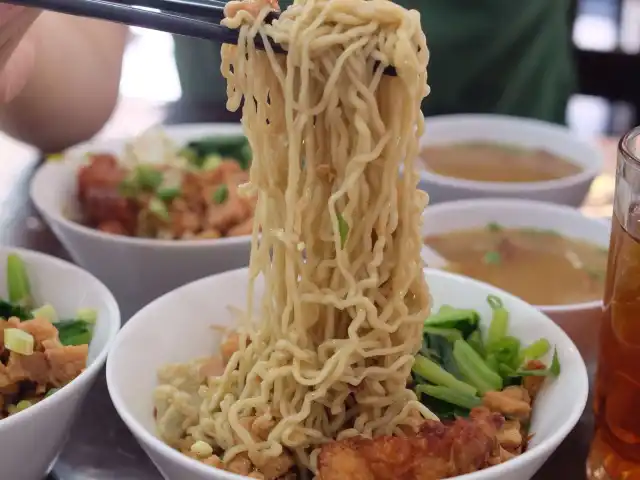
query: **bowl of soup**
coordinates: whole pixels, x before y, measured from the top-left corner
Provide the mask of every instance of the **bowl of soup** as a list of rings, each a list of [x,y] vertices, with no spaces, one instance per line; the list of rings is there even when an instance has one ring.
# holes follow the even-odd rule
[[[603,155],[598,145],[585,140],[566,127],[536,120],[508,116],[476,114],[432,116],[426,119],[425,134],[421,143],[421,152],[418,160],[422,166],[420,188],[429,192],[432,204],[471,198],[518,198],[544,201],[578,207],[586,196],[595,177],[602,171]]]
[[[525,300],[549,316],[567,332],[582,351],[592,347],[601,313],[606,277],[607,255],[611,227],[609,222],[588,217],[573,208],[548,203],[523,200],[480,199],[459,201],[428,207],[424,213],[423,235],[425,244],[447,260],[446,269],[497,286]]]

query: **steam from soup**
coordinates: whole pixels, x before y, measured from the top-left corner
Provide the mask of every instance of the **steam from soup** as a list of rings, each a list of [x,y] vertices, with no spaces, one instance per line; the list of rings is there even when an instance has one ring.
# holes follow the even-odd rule
[[[424,242],[449,261],[456,272],[497,286],[535,305],[559,305],[592,301],[601,299],[603,295],[607,256],[607,251],[593,244],[563,236],[554,231],[530,229],[506,229],[497,224],[490,224],[487,228],[462,230],[425,237]]]
[[[497,182],[534,182],[547,181],[575,175],[581,171],[581,167],[561,157],[540,149],[525,149],[492,143],[473,142],[439,146],[430,146],[423,149],[421,153],[421,157],[426,168],[439,175],[474,181]]]

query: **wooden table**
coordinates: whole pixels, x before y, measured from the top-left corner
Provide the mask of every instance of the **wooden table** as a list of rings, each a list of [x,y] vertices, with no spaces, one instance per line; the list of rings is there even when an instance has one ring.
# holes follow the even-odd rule
[[[62,452],[54,469],[54,475],[61,480],[128,480],[153,480],[162,478],[120,419],[110,401],[103,373],[91,391],[72,430],[69,442]],[[28,198],[28,184],[39,158],[34,154],[8,156],[0,143],[0,151],[4,152],[0,161],[0,244],[18,246],[41,251],[66,259],[68,255],[49,229],[40,220]],[[238,119],[218,106],[178,104],[165,109],[151,108],[135,111],[139,106],[121,109],[109,126],[111,134],[134,134],[156,121],[164,119],[168,123],[215,121],[234,121]],[[577,480],[585,478],[584,467],[593,427],[593,416],[589,405],[575,429],[536,476],[535,480]],[[596,216],[610,215],[615,167],[615,140],[602,140],[606,156],[605,172],[595,183],[585,208],[588,214]],[[594,372],[596,352],[591,350],[586,357],[591,378]]]

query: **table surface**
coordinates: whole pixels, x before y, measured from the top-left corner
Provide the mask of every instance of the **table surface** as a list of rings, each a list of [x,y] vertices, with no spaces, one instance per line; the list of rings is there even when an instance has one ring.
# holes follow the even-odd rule
[[[54,468],[54,474],[61,480],[88,480],[117,479],[153,480],[162,478],[120,419],[110,401],[103,372],[90,392],[73,428],[69,441]],[[53,234],[39,218],[28,198],[28,184],[38,161],[37,155],[5,156],[0,161],[0,244],[17,246],[37,250],[69,260],[68,255]],[[110,124],[110,131],[117,135],[134,134],[157,120],[173,123],[213,121],[234,121],[238,118],[226,112],[220,106],[175,104],[169,107],[142,112],[122,107]],[[585,477],[584,465],[593,428],[593,416],[589,405],[573,431],[534,478],[538,480],[570,479],[577,480]],[[605,171],[594,184],[584,208],[587,214],[595,216],[610,216],[615,168],[615,139],[600,139],[605,155]],[[591,379],[594,372],[596,351],[585,354]]]

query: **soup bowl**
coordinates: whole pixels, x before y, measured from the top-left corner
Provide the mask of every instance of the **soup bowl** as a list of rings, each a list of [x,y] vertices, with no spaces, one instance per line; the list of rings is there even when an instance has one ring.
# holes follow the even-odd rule
[[[123,328],[107,362],[107,381],[110,394],[117,411],[154,463],[168,480],[239,480],[243,477],[204,465],[171,448],[156,437],[153,396],[159,368],[169,363],[186,362],[199,357],[214,355],[219,352],[222,330],[211,326],[233,327],[235,323],[228,306],[246,308],[247,296],[248,269],[240,269],[212,276],[189,284],[161,297],[139,311]],[[486,300],[488,295],[498,295],[511,313],[510,333],[525,342],[531,342],[543,336],[557,348],[562,370],[558,378],[545,384],[534,406],[531,428],[534,435],[526,452],[520,456],[503,464],[456,478],[467,480],[529,480],[573,428],[583,412],[588,394],[588,382],[585,364],[575,346],[566,334],[545,315],[516,297],[491,286],[468,278],[436,270],[426,270],[425,274],[432,296],[435,310],[444,304],[475,309],[481,314],[485,329],[491,317],[491,310]],[[264,285],[257,281],[254,302],[261,294]]]
[[[168,240],[130,237],[102,232],[71,219],[78,216],[79,204],[77,197],[77,171],[85,162],[86,153],[103,152],[121,155],[129,139],[107,139],[88,143],[74,148],[65,153],[61,160],[45,162],[34,175],[30,188],[31,198],[38,210],[75,262],[95,275],[111,289],[121,305],[125,318],[153,299],[181,285],[208,275],[248,265],[250,245],[250,236],[191,240]],[[179,145],[206,137],[221,137],[243,135],[241,124],[191,124],[167,127],[163,130],[169,138]]]
[[[427,191],[433,204],[463,199],[490,197],[518,198],[544,201],[573,206],[579,206],[586,196],[595,177],[603,170],[603,154],[599,146],[581,138],[565,127],[537,120],[508,116],[480,114],[460,114],[429,117],[425,119],[425,133],[421,141],[421,148],[477,142],[516,147],[524,149],[540,149],[564,159],[580,167],[580,171],[572,175],[552,180],[533,182],[501,182],[475,181],[440,175],[425,168],[423,161],[419,159],[420,173],[420,188]],[[508,169],[508,163],[503,168]]]
[[[31,251],[0,246],[0,298],[7,298],[8,290],[4,273],[7,268],[7,258],[9,254],[17,254],[25,265],[34,299],[49,303],[62,318],[72,318],[79,308],[91,308],[97,312],[97,319],[90,345],[86,369],[77,377],[58,391],[20,412],[0,420],[0,478],[15,480],[31,480],[44,478],[63,448],[76,414],[81,407],[84,399],[105,362],[108,351],[116,337],[120,324],[120,315],[117,303],[108,289],[96,278],[78,267],[59,259]]]
[[[545,230],[552,230],[563,236],[584,241],[603,249],[608,249],[611,226],[610,221],[587,217],[579,211],[569,207],[540,202],[522,200],[481,199],[459,201],[427,207],[423,215],[423,236],[444,234],[463,230],[484,228],[495,222],[505,228],[521,228]],[[596,337],[602,311],[602,299],[585,302],[561,305],[536,305],[536,307],[551,318],[567,332],[581,352],[588,352],[595,348]]]

